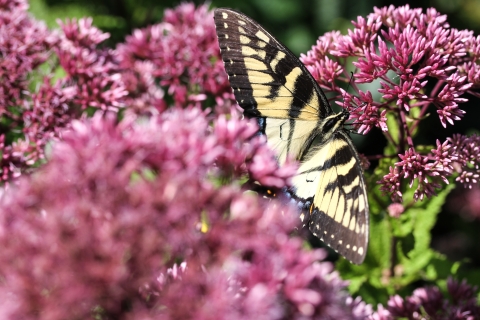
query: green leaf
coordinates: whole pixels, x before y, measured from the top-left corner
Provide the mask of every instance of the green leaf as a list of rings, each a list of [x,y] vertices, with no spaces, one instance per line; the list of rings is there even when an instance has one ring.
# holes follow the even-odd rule
[[[400,217],[396,219],[395,218],[391,220],[392,225],[393,235],[396,237],[406,237],[411,234],[412,234],[414,226],[414,220],[412,219],[412,215],[409,209],[407,211],[400,215]]]
[[[452,184],[439,191],[438,195],[415,203],[403,213],[401,220],[391,223],[394,227],[394,232],[397,237],[396,254],[398,259],[400,272],[396,276],[395,283],[403,287],[406,286],[417,280],[436,280],[438,275],[445,272],[440,272],[439,268],[447,266],[441,264],[443,257],[438,253],[431,249],[431,231],[437,221],[437,217],[447,196],[453,188]],[[406,194],[406,198],[413,197],[413,193],[410,189]],[[437,264],[432,267],[432,261],[436,259]]]
[[[414,228],[413,233],[415,240],[415,248],[408,254],[412,257],[424,255],[424,250],[429,250],[431,238],[431,230],[434,226],[436,222],[438,214],[441,210],[447,196],[454,187],[454,184],[449,184],[443,189],[439,191],[437,195],[423,201],[424,205],[419,203],[409,210],[414,220]]]
[[[341,273],[342,277],[350,282],[348,288],[351,294],[361,295],[364,300],[370,303],[386,302],[389,294],[384,287],[388,280],[388,270],[391,262],[391,250],[390,246],[392,237],[390,224],[382,203],[385,199],[379,199],[373,197],[369,197],[370,211],[370,234],[369,245],[366,258],[363,264],[359,265],[355,265],[342,258],[337,264],[337,270]]]
[[[431,249],[431,231],[437,221],[437,217],[448,194],[453,188],[453,183],[440,190],[436,196],[417,202],[413,202],[413,195],[416,185],[404,193],[406,210],[398,219],[389,217],[385,210],[386,206],[385,201],[377,187],[369,191],[369,200],[371,212],[370,231],[370,240],[366,260],[362,265],[358,266],[342,260],[336,265],[343,278],[350,281],[348,289],[351,294],[358,294],[368,303],[385,303],[390,295],[397,294],[410,294],[415,288],[415,283],[420,280],[442,284],[448,276],[455,273],[456,264],[447,260],[443,255]]]

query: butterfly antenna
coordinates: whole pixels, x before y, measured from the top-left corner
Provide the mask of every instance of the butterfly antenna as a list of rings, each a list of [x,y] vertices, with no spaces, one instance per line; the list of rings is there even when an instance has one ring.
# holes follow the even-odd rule
[[[351,77],[349,82],[348,83],[347,88],[344,94],[343,99],[343,103],[345,107],[345,101],[346,93],[348,92],[350,85],[353,80],[353,76],[354,76],[353,72],[349,72],[351,73]]]
[[[347,108],[345,106],[346,93],[348,92],[350,85],[353,79],[353,72],[349,72],[351,73],[351,77],[349,82],[348,83],[347,88],[345,92],[343,97],[343,101],[344,109],[346,110]],[[355,132],[354,130],[350,129],[345,129],[350,133]],[[353,124],[348,124],[351,125]]]
[[[354,74],[353,72],[349,72],[351,73],[351,77],[349,83],[348,81],[347,89],[344,94],[343,100],[345,106],[345,97],[353,80]],[[350,133],[359,134],[358,132],[353,129],[348,129],[346,130]],[[354,107],[353,106],[353,110],[355,110],[361,106],[362,105]],[[352,123],[348,125],[354,125],[359,123]]]

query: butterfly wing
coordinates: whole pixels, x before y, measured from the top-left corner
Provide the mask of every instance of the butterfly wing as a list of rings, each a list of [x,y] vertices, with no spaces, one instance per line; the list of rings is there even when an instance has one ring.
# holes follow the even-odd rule
[[[262,130],[267,136],[270,145],[278,154],[279,162],[283,163],[289,153],[299,160],[304,151],[303,146],[307,146],[316,134],[317,121],[333,113],[326,98],[309,72],[293,53],[280,43],[257,23],[248,17],[234,10],[221,8],[215,10],[214,16],[221,53],[229,79],[237,101],[244,110],[246,116],[259,118],[259,123]]]
[[[236,99],[247,115],[254,116],[311,120],[315,121],[332,113],[331,109],[326,98],[309,72],[293,53],[280,43],[256,22],[244,15],[231,9],[215,9],[214,17],[222,56]]]
[[[280,43],[257,23],[248,17],[234,10],[221,8],[215,10],[214,16],[219,44],[226,71],[237,101],[244,110],[245,116],[257,118],[262,132],[267,136],[268,143],[276,152],[281,165],[290,154],[300,161],[299,171],[293,182],[293,187],[290,192],[309,212],[308,222],[310,230],[327,244],[354,263],[362,263],[368,244],[368,206],[365,186],[358,156],[348,135],[343,129],[338,129],[345,120],[345,116],[334,114],[325,96],[309,72],[293,53]],[[312,148],[312,144],[319,136],[324,138],[318,146]],[[322,133],[329,126],[333,128],[328,136]]]
[[[368,245],[369,231],[369,209],[366,188],[359,158],[347,133],[340,129],[327,144],[311,148],[306,156],[305,161],[301,162],[298,172],[293,181],[292,193],[296,199],[302,203],[307,215],[304,220],[312,233],[349,260],[358,264],[363,262]]]

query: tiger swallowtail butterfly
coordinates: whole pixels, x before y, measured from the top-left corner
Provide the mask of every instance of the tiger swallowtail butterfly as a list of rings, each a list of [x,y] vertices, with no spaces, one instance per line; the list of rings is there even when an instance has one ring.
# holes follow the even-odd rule
[[[326,244],[354,263],[359,264],[363,262],[367,251],[369,231],[369,209],[366,188],[359,157],[344,125],[350,115],[346,109],[339,113],[334,113],[322,90],[307,69],[296,56],[256,22],[245,15],[231,9],[221,8],[215,10],[214,17],[221,54],[227,74],[237,102],[243,108],[245,116],[257,119],[261,132],[266,135],[269,146],[276,152],[279,163],[283,164],[288,156],[292,156],[299,161],[299,169],[288,192],[302,208],[301,219],[311,232]]]

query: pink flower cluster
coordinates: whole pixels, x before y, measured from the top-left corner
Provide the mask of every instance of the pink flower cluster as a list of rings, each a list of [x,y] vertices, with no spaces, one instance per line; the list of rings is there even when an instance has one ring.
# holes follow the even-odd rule
[[[145,102],[133,100],[133,105],[140,110],[157,105],[155,97],[161,96],[152,84],[157,81],[171,97],[172,103],[177,106],[198,105],[209,97],[217,98],[217,104],[223,104],[225,99],[231,104],[234,100],[220,54],[213,21],[213,14],[205,4],[197,8],[191,3],[183,3],[173,10],[166,10],[163,22],[140,30],[135,30],[133,34],[127,37],[125,43],[117,46],[122,68],[132,70],[124,75],[130,79],[129,83],[135,87],[143,83],[143,90],[136,93],[141,96],[152,97]]]
[[[22,114],[18,109],[27,109],[31,108],[25,100],[25,92],[28,92],[29,84],[28,80],[29,72],[36,68],[47,60],[52,49],[58,41],[57,37],[49,32],[44,24],[30,18],[26,12],[28,5],[26,1],[20,0],[15,1],[9,0],[0,0],[0,117],[2,117],[2,133],[0,137],[0,151],[2,155],[0,166],[0,181],[7,181],[20,175],[23,167],[33,165],[43,154],[44,141],[42,136],[40,143],[36,134],[27,129],[26,137],[22,137],[22,123],[29,119],[23,119]]]
[[[116,110],[123,105],[122,99],[127,93],[123,85],[113,50],[96,48],[108,35],[93,27],[90,19],[61,23],[62,32],[56,33],[48,31],[45,25],[31,18],[27,13],[28,5],[26,1],[17,1],[5,0],[0,2],[0,79],[0,114],[7,133],[0,136],[2,157],[0,166],[2,182],[7,182],[19,176],[44,158],[44,149],[48,141],[57,137],[62,129],[69,126],[72,119],[79,118],[86,109],[91,107],[106,110]],[[61,67],[67,76],[54,80],[51,75],[44,76],[39,67],[43,64],[51,67],[50,73],[59,73]],[[34,92],[29,92],[32,87],[39,88]],[[59,66],[54,63],[58,57]]]
[[[393,199],[399,201],[402,195],[401,179],[409,179],[410,189],[417,181],[416,200],[435,194],[435,189],[442,186],[438,182],[448,183],[447,177],[455,172],[452,166],[456,159],[455,152],[447,151],[451,142],[437,143],[437,149],[432,150],[430,154],[423,154],[417,150],[413,142],[414,131],[431,109],[435,109],[443,126],[452,125],[466,113],[459,108],[459,104],[468,101],[463,95],[467,93],[480,96],[471,89],[480,88],[480,38],[474,36],[472,31],[461,31],[450,27],[446,21],[446,16],[440,14],[434,9],[428,9],[425,13],[420,9],[412,9],[408,6],[398,7],[391,6],[377,9],[365,18],[361,17],[353,22],[354,28],[346,35],[342,35],[338,32],[330,32],[319,38],[316,45],[305,55],[300,57],[324,91],[336,93],[336,98],[344,97],[344,102],[339,104],[349,109],[354,126],[361,133],[366,133],[376,126],[383,131],[390,143],[395,145],[400,160],[380,182],[383,190],[389,193]],[[356,60],[353,64],[356,68],[354,73],[353,94],[346,92],[339,86],[339,82],[348,82],[350,78],[347,68],[352,57]],[[388,114],[395,118],[400,128],[398,137],[392,137],[386,124]],[[375,83],[382,98],[375,102],[371,91],[361,91],[363,83]],[[469,169],[464,166],[465,162],[460,161],[460,172],[473,179],[460,178],[460,181],[470,183],[476,179]],[[468,141],[478,147],[477,142]]]
[[[262,183],[284,188],[297,169],[291,164],[279,169],[272,153],[256,133],[255,123],[220,117],[211,122],[206,119],[206,113],[197,108],[187,110],[175,109],[143,122],[128,118],[117,124],[110,116],[106,119],[98,114],[88,121],[74,121],[70,130],[63,134],[63,141],[54,144],[50,161],[34,175],[21,179],[17,187],[6,193],[0,208],[0,310],[1,318],[42,319],[100,318],[105,319],[256,319],[260,317],[298,319],[312,318],[363,319],[373,311],[362,300],[349,298],[344,291],[345,285],[329,262],[318,262],[326,256],[322,250],[304,250],[301,239],[288,235],[298,222],[296,208],[246,193],[240,186],[240,180],[247,170]]]
[[[120,69],[116,60],[116,53],[111,49],[100,49],[96,47],[105,40],[109,38],[109,34],[102,32],[92,25],[92,18],[82,18],[78,22],[74,19],[64,23],[58,21],[64,33],[60,37],[61,41],[56,48],[56,52],[61,66],[67,74],[66,81],[74,81],[76,92],[73,102],[82,110],[91,107],[97,108],[103,110],[112,110],[116,111],[123,106],[123,98],[128,94],[121,79]]]
[[[478,306],[473,303],[474,287],[449,281],[450,303],[435,288],[418,289],[411,298],[392,297],[388,305],[375,312],[359,298],[353,299],[344,291],[346,283],[341,280],[321,250],[305,250],[300,239],[290,235],[298,222],[298,210],[275,199],[263,199],[246,191],[245,175],[274,191],[288,186],[297,166],[290,162],[280,168],[253,121],[239,121],[218,48],[212,16],[206,6],[182,5],[166,12],[163,23],[135,32],[115,50],[99,48],[108,35],[92,25],[92,19],[65,21],[59,33],[52,33],[28,15],[26,0],[0,0],[0,114],[7,133],[0,136],[2,181],[12,180],[44,158],[44,146],[53,139],[49,162],[33,174],[18,179],[18,184],[3,192],[0,207],[0,318],[11,319],[263,319],[394,319],[400,317],[416,318],[423,311],[431,317],[431,306],[440,306],[446,315],[463,319],[478,316]],[[418,182],[417,199],[429,194],[455,172],[458,181],[470,186],[479,182],[478,137],[453,136],[426,155],[415,151],[411,135],[430,104],[437,108],[442,124],[451,123],[463,114],[458,106],[460,95],[478,84],[478,40],[469,33],[450,29],[438,12],[389,7],[378,10],[366,19],[359,18],[348,37],[331,32],[303,59],[324,89],[345,95],[345,103],[358,106],[350,111],[359,131],[365,133],[377,126],[387,134],[386,114],[395,113],[405,129],[398,145],[399,160],[382,183],[382,188],[401,199],[401,178]],[[348,57],[357,56],[357,83],[379,80],[378,88],[386,101],[378,103],[370,91],[362,91],[354,84],[357,94],[345,94],[335,80],[348,80],[344,65]],[[32,83],[42,63],[64,71],[64,78],[44,77]],[[397,216],[405,209],[396,203],[389,208],[390,215]],[[437,81],[430,96],[425,94],[425,81]],[[410,117],[410,111],[420,109],[418,120]],[[91,120],[86,116],[94,110],[98,110]],[[116,121],[121,108],[124,119]]]
[[[401,161],[395,164],[395,169],[390,168],[390,172],[384,176],[381,182],[381,189],[386,192],[391,193],[395,200],[400,201],[402,197],[399,180],[402,172],[404,178],[409,178],[410,188],[416,180],[418,184],[414,194],[415,199],[423,199],[424,195],[431,196],[435,194],[435,188],[441,188],[440,182],[449,183],[447,178],[455,172],[457,173],[456,181],[461,183],[467,188],[471,188],[478,184],[480,175],[480,160],[478,156],[480,148],[480,137],[476,135],[469,136],[455,135],[442,144],[437,140],[437,148],[432,150],[428,155],[421,155],[412,148],[399,155]]]
[[[126,113],[150,115],[163,111],[170,105],[187,106],[205,104],[207,98],[217,103],[216,113],[230,113],[234,100],[220,56],[211,13],[205,5],[197,8],[192,4],[183,4],[173,10],[166,10],[164,22],[143,30],[137,30],[116,50],[99,47],[110,36],[93,26],[91,18],[59,22],[62,31],[53,34],[41,23],[36,21],[27,14],[28,5],[26,1],[1,0],[0,7],[0,46],[2,50],[0,57],[0,115],[4,118],[2,122],[8,125],[7,135],[0,136],[2,156],[0,181],[6,182],[18,177],[44,158],[43,150],[48,140],[58,137],[61,129],[69,126],[71,121],[87,114],[93,109],[113,112],[126,107]],[[39,65],[47,61],[53,73],[66,75],[54,80],[50,75],[34,84],[28,74],[39,74]],[[30,87],[38,87],[37,91],[27,95]],[[165,97],[165,89],[171,96]]]
[[[0,46],[1,50],[0,59],[0,77],[2,80],[0,83],[0,115],[14,116],[8,108],[21,104],[22,92],[28,89],[27,75],[30,71],[46,61],[49,56],[49,51],[55,44],[57,40],[55,36],[51,34],[43,23],[34,20],[29,17],[26,11],[28,5],[26,1],[21,1],[1,0],[0,5]]]
[[[403,319],[403,318],[412,319],[459,319],[472,320],[480,318],[480,307],[477,303],[475,294],[476,288],[470,286],[464,281],[460,283],[450,278],[447,281],[447,285],[448,297],[441,293],[438,287],[428,287],[416,289],[411,297],[402,298],[396,295],[389,299],[387,310],[380,306],[377,315],[373,319],[378,320]]]

